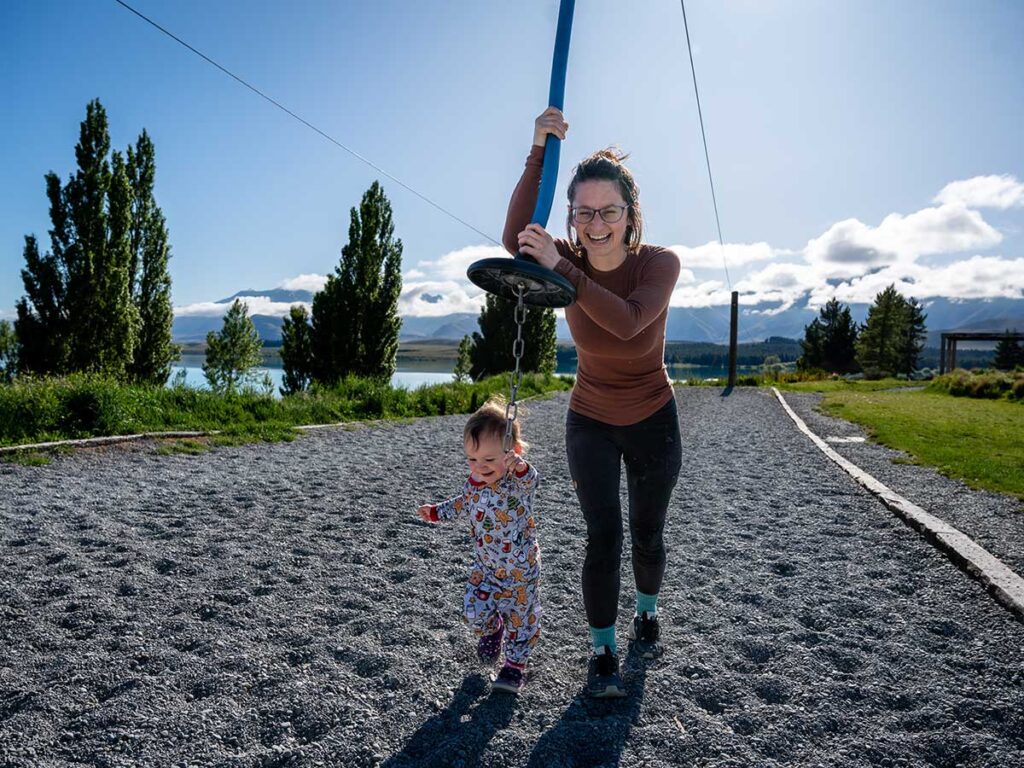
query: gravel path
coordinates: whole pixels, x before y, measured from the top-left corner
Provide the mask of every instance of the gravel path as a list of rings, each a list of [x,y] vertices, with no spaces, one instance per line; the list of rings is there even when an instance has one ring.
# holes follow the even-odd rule
[[[544,565],[545,633],[531,660],[531,681],[520,698],[488,696],[487,676],[457,615],[470,548],[462,526],[433,527],[414,519],[415,505],[453,493],[464,479],[460,416],[312,433],[294,443],[223,448],[202,456],[158,456],[148,444],[75,452],[44,467],[0,467],[0,766],[595,766],[1024,766],[1024,625],[854,483],[798,432],[769,390],[678,389],[684,441],[684,467],[667,526],[670,560],[661,602],[668,653],[656,662],[625,661],[629,699],[594,703],[581,696],[587,650],[579,581],[584,533],[565,465],[563,430],[567,396],[531,403],[523,423],[531,459],[546,477],[537,499]],[[944,509],[896,480],[915,467],[893,466],[880,457],[863,468],[940,517]],[[627,589],[621,601],[622,646],[633,594]],[[958,490],[961,499],[999,506],[984,494]]]

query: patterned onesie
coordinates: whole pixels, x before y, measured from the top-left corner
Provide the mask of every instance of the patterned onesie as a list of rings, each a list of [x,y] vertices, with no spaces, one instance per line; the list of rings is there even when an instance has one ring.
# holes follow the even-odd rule
[[[467,479],[462,493],[438,504],[431,510],[431,519],[437,521],[468,516],[474,541],[474,563],[467,581],[464,597],[464,617],[476,635],[482,636],[497,631],[499,616],[505,621],[505,654],[507,661],[525,665],[530,650],[539,638],[541,609],[540,598],[540,557],[536,526],[532,511],[534,493],[539,481],[537,470],[528,464],[523,473],[511,472],[490,485]]]

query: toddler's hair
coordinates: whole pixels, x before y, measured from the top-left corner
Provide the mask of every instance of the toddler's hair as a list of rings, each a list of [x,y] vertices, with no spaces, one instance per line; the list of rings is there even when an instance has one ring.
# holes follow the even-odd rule
[[[464,431],[464,442],[472,442],[473,446],[478,446],[482,436],[492,436],[503,442],[506,430],[506,400],[500,395],[493,396],[468,418]],[[512,423],[512,444],[520,443],[524,452],[527,446],[521,439],[520,426],[518,419]]]

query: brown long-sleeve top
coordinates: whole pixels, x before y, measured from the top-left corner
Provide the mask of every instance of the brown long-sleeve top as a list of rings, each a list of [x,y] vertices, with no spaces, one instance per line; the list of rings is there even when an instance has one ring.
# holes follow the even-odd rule
[[[674,396],[664,361],[665,333],[669,301],[680,271],[679,259],[670,249],[642,243],[637,253],[628,255],[622,265],[611,271],[596,270],[587,260],[585,251],[577,257],[567,240],[555,238],[555,245],[561,257],[554,270],[567,277],[577,290],[576,302],[565,309],[565,316],[576,346],[578,361],[576,383],[571,394],[570,408],[577,413],[611,425],[621,426],[635,424],[653,414]],[[517,235],[529,224],[538,194],[543,160],[543,148],[535,145],[528,156],[523,174],[513,193],[509,206],[503,236],[503,244],[512,254],[518,250]]]

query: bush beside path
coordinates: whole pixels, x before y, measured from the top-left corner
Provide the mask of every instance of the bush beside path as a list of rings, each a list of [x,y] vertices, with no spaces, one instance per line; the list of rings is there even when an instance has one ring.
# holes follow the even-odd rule
[[[0,464],[0,765],[11,766],[600,766],[1005,766],[1024,763],[1024,625],[854,483],[797,431],[768,389],[678,389],[685,461],[668,520],[669,565],[661,603],[667,655],[654,663],[626,659],[627,700],[595,703],[581,695],[588,648],[579,582],[585,532],[566,469],[563,432],[567,395],[530,403],[523,424],[530,457],[545,477],[537,498],[543,557],[544,633],[531,662],[530,682],[520,698],[488,696],[487,676],[457,615],[470,550],[464,526],[431,527],[414,518],[416,505],[452,494],[465,476],[460,415],[314,432],[289,443],[242,445],[199,455],[159,455],[148,443],[78,451],[41,468]],[[633,598],[627,539],[619,626],[622,649]],[[912,487],[893,488],[939,515]]]

